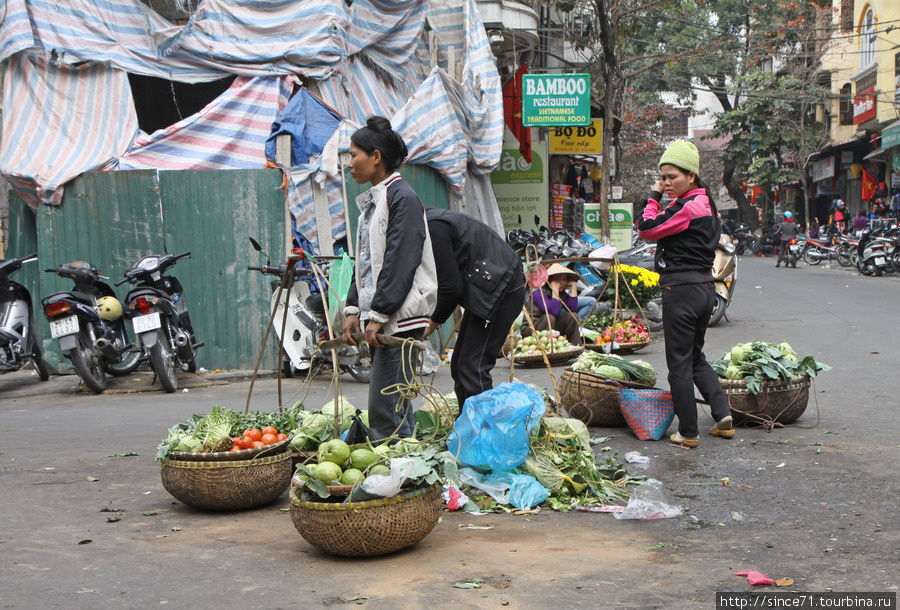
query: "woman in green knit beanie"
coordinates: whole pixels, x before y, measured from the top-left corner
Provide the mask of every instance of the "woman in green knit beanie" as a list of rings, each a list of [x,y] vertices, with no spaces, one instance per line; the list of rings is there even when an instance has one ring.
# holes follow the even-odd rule
[[[708,363],[703,351],[706,330],[716,298],[711,270],[721,231],[721,225],[715,204],[706,186],[699,181],[700,165],[699,151],[693,143],[679,140],[669,145],[659,161],[660,176],[650,193],[638,227],[640,238],[658,242],[655,263],[662,289],[665,348],[669,384],[678,421],[678,431],[669,438],[672,442],[693,448],[700,445],[694,385],[710,405],[716,424],[710,431],[711,435],[722,438],[732,438],[734,434],[730,409],[719,379]],[[663,193],[672,201],[662,206]]]

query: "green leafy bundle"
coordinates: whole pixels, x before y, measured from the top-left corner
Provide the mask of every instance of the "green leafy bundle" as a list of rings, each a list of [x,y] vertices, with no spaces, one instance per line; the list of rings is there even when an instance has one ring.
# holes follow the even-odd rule
[[[606,354],[590,351],[582,353],[572,366],[573,370],[593,373],[609,378],[648,384],[652,383],[655,379],[655,372],[651,365],[640,360],[629,361],[619,356],[612,354]]]
[[[814,377],[820,372],[831,370],[830,366],[817,361],[811,354],[800,359],[788,342],[776,344],[759,341],[736,344],[718,360],[711,361],[710,364],[719,377],[734,380],[740,379],[746,382],[748,391],[754,394],[758,393],[766,381],[787,381],[801,376]]]

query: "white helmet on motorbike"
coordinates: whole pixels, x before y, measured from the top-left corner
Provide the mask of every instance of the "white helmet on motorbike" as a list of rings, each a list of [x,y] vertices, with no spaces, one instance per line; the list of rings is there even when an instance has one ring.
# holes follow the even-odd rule
[[[122,316],[123,310],[121,303],[114,296],[102,296],[97,301],[97,310],[101,319],[108,321],[113,321],[117,320]]]

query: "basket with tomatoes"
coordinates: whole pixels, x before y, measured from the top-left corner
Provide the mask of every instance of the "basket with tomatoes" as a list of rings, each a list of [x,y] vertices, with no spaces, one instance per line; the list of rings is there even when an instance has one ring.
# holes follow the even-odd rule
[[[302,405],[286,412],[270,413],[242,413],[216,405],[208,415],[195,415],[187,421],[171,428],[166,438],[158,447],[157,458],[160,462],[162,482],[167,491],[183,503],[206,510],[239,510],[270,503],[283,494],[289,486],[291,474],[291,454],[288,450],[291,436],[279,430],[293,430],[298,416],[295,410],[302,410]]]

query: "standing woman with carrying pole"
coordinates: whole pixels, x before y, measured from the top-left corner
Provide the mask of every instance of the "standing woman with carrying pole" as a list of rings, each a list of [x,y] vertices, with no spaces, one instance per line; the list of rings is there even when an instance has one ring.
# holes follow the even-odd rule
[[[383,346],[378,339],[378,333],[404,339],[421,340],[437,301],[437,282],[434,258],[423,205],[414,191],[396,171],[409,153],[400,135],[391,129],[390,121],[382,117],[369,117],[367,125],[350,136],[351,174],[358,183],[370,182],[373,186],[356,199],[360,212],[357,234],[357,257],[354,278],[349,290],[344,314],[343,339],[352,345],[357,345],[351,334],[363,327],[371,350],[372,368],[368,399],[369,425],[376,438],[386,438],[396,433],[401,437],[411,436],[414,429],[412,404],[398,393],[383,394],[382,390],[413,377],[416,352],[409,346]]]
[[[711,270],[721,232],[717,209],[708,188],[699,180],[699,152],[695,145],[686,141],[675,141],[667,147],[659,162],[660,177],[655,184],[646,203],[638,229],[641,238],[658,242],[654,268],[659,274],[662,293],[665,350],[669,383],[678,423],[678,431],[670,436],[671,442],[693,448],[699,445],[698,419],[694,389],[695,384],[711,408],[716,424],[710,431],[710,435],[731,439],[734,435],[730,407],[719,380],[707,361],[703,351],[706,330],[716,298]],[[660,203],[664,192],[672,201],[663,208]]]

